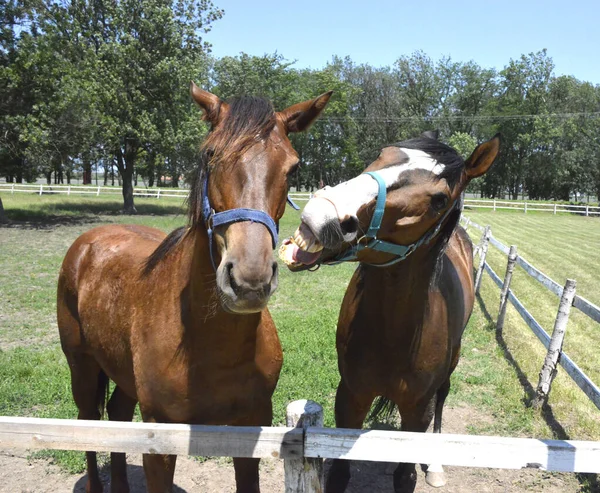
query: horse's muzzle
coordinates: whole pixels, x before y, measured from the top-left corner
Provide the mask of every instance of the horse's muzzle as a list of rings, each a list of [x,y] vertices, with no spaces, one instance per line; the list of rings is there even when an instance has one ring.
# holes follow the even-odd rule
[[[266,306],[272,293],[276,290],[278,283],[278,267],[276,262],[272,261],[261,267],[255,264],[248,266],[231,259],[222,263],[218,270],[217,277],[217,283],[220,293],[219,297],[224,310],[235,313],[254,313],[263,310]]]

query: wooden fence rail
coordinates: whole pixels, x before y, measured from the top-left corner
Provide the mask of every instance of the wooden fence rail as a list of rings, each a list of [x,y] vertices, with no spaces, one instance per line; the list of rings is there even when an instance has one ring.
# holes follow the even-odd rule
[[[561,348],[558,363],[599,410],[600,408],[600,389],[573,361]],[[552,338],[537,321],[509,288],[507,298],[528,326],[548,351],[551,351]],[[551,292],[559,297],[563,296],[564,288],[517,254],[516,263],[530,276]],[[576,294],[572,299],[572,305],[593,320],[600,323],[600,308]],[[488,239],[490,244],[508,256],[510,249],[494,238],[488,227],[484,227],[463,216],[461,221],[483,232],[481,243]],[[479,248],[480,262],[484,271],[488,273],[496,285],[502,290],[506,280],[502,280],[485,260],[484,252]],[[500,311],[497,326],[501,328]],[[507,276],[510,269],[507,268]],[[546,395],[550,391],[549,386]],[[558,333],[555,337],[559,337]]]
[[[600,442],[499,437],[370,430],[332,429],[299,424],[295,427],[240,427],[94,421],[5,417],[0,417],[0,447],[12,447],[28,449],[90,450],[132,453],[151,453],[189,455],[281,458],[291,462],[303,461],[301,468],[286,472],[286,493],[315,493],[323,490],[322,459],[336,459],[421,463],[436,463],[455,466],[504,468],[509,469],[532,468],[550,471],[600,473]]]

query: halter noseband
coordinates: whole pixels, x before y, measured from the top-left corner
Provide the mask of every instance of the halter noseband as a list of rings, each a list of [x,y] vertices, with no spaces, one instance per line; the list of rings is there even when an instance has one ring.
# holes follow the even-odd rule
[[[208,187],[209,173],[208,167],[204,175],[202,197],[202,214],[205,224],[208,236],[210,257],[212,265],[215,271],[217,270],[214,259],[213,250],[213,242],[214,228],[219,226],[237,222],[248,221],[260,223],[266,227],[271,235],[273,248],[276,248],[278,241],[278,226],[269,214],[261,210],[245,208],[238,208],[216,213],[211,206],[208,196]],[[288,195],[287,201],[294,209],[299,210],[299,208]]]
[[[390,254],[396,255],[396,258],[381,264],[366,264],[378,267],[386,267],[397,263],[405,259],[418,248],[422,245],[430,242],[432,238],[436,236],[441,228],[445,220],[456,207],[456,202],[447,211],[441,219],[437,222],[436,226],[425,233],[419,240],[409,245],[400,245],[382,240],[377,239],[377,235],[381,225],[384,213],[387,194],[386,185],[384,179],[376,172],[368,172],[364,174],[371,176],[378,184],[378,193],[375,206],[375,210],[371,220],[370,226],[364,236],[359,239],[358,243],[330,261],[323,262],[327,265],[333,265],[348,261],[357,260],[357,255],[360,251],[368,249]]]

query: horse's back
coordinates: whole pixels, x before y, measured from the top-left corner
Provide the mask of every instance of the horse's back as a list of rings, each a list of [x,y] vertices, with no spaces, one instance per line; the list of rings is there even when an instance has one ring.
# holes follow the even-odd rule
[[[155,250],[165,236],[161,230],[137,225],[110,225],[94,228],[81,235],[70,247],[61,266],[58,283],[57,298],[57,310],[59,331],[63,348],[69,350],[84,349],[86,342],[91,343],[114,345],[114,337],[118,331],[127,331],[128,310],[133,309],[127,301],[127,286],[134,286],[133,276],[139,276],[144,260]],[[96,330],[100,325],[104,330]]]

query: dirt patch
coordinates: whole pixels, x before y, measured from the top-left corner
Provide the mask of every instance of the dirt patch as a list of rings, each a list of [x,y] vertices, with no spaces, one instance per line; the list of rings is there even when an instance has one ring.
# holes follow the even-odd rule
[[[446,467],[447,485],[436,490],[425,484],[424,475],[418,468],[417,493],[510,493],[514,492],[575,493],[582,490],[575,474],[561,474],[535,470],[501,470],[474,468]],[[70,475],[44,460],[29,460],[25,453],[6,450],[0,452],[0,493],[65,493],[85,491],[86,475]],[[211,493],[235,493],[235,485],[233,465],[229,459],[216,459],[203,462],[187,457],[178,457],[175,475],[176,493],[206,492]],[[393,493],[392,480],[396,463],[353,462],[351,468],[352,478],[347,491],[353,493]],[[492,418],[479,410],[465,407],[446,408],[444,416],[444,431],[450,433],[465,433],[467,425],[487,424]],[[266,493],[278,493],[284,490],[283,461],[264,459],[261,463],[261,492]],[[142,464],[140,455],[128,456],[128,475],[132,493],[142,493],[146,491]],[[105,491],[109,491],[110,474],[107,467],[100,472],[105,486]]]

